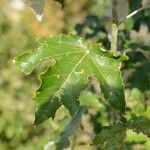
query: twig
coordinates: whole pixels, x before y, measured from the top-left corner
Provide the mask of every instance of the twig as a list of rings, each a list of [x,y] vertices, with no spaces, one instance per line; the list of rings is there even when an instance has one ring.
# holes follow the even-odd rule
[[[120,1],[116,0],[113,0],[112,7],[112,29],[111,44],[111,49],[114,53],[114,55],[117,55],[117,50],[118,36],[118,29],[119,21],[117,13],[117,9],[118,3]],[[120,115],[119,114],[116,110],[112,109],[112,123],[115,124],[117,122]]]
[[[111,44],[111,49],[114,53],[114,55],[117,51],[117,44],[118,30],[118,23],[119,23],[117,14],[117,10],[118,0],[113,0],[112,9],[112,29]]]
[[[123,23],[128,19],[132,17],[138,13],[146,9],[150,8],[150,5],[146,5],[148,6],[144,6],[134,11],[128,15],[127,14],[126,18],[122,19],[119,23],[119,25]]]
[[[111,42],[111,49],[114,53],[114,56],[117,52],[117,48],[118,34],[118,26],[116,24],[112,24],[112,29]]]

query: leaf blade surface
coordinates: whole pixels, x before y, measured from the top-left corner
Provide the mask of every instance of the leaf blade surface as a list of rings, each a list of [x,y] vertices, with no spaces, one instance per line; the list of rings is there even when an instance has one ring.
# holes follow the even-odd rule
[[[20,56],[15,59],[15,63],[24,73],[28,74],[32,72],[38,65],[46,60],[55,60],[55,65],[51,66],[40,76],[41,84],[35,95],[35,99],[37,103],[36,120],[40,118],[37,124],[41,123],[49,117],[55,117],[54,116],[49,109],[50,105],[53,101],[57,99],[58,103],[62,103],[69,111],[73,116],[78,111],[79,105],[78,98],[82,90],[84,90],[88,83],[89,76],[95,77],[98,81],[100,85],[103,94],[105,98],[110,104],[113,107],[122,113],[124,113],[125,109],[125,105],[123,87],[120,70],[120,66],[121,60],[127,58],[124,56],[114,57],[111,52],[104,52],[102,46],[99,44],[93,45],[76,36],[72,35],[62,35],[50,37],[44,40],[39,41],[39,48],[26,53]],[[48,117],[42,117],[45,112]],[[43,110],[41,114],[41,109]]]

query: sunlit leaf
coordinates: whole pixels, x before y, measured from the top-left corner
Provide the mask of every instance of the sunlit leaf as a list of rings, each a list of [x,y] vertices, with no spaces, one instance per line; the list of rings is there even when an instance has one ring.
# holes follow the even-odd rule
[[[45,120],[49,117],[54,117],[54,112],[57,110],[53,111],[52,112],[53,106],[50,105],[54,105],[56,110],[56,102],[62,103],[65,107],[69,109],[70,114],[74,115],[78,111],[79,103],[77,100],[79,96],[81,91],[87,86],[89,76],[92,76],[96,78],[100,84],[101,90],[105,98],[109,103],[113,107],[122,113],[126,112],[125,111],[125,106],[123,86],[121,77],[120,68],[120,64],[122,60],[126,59],[126,56],[122,55],[117,57],[114,57],[113,53],[107,51],[103,51],[102,45],[98,44],[93,45],[76,36],[72,35],[62,35],[50,37],[44,40],[39,41],[39,48],[34,50],[29,51],[22,55],[18,57],[14,60],[15,64],[25,73],[27,74],[31,73],[33,69],[46,60],[55,60],[55,64],[47,69],[40,77],[41,82],[42,82],[40,87],[35,94],[35,98],[37,105],[36,113],[35,124],[39,124]],[[53,112],[53,116],[51,113]]]

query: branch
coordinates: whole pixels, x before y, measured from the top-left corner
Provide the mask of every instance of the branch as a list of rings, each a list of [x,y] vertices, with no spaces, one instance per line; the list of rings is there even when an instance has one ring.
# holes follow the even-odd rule
[[[118,25],[119,21],[118,19],[117,8],[118,4],[118,0],[113,0],[112,7],[112,23]]]
[[[119,25],[123,23],[128,19],[132,17],[138,13],[146,9],[150,8],[150,5],[146,5],[148,6],[144,6],[134,11],[127,16],[125,17],[127,18],[122,19],[119,23]]]
[[[117,10],[118,0],[113,0],[112,9],[112,27],[111,42],[111,49],[114,53],[114,55],[117,51],[117,44],[118,30],[118,23],[119,23],[117,14]]]

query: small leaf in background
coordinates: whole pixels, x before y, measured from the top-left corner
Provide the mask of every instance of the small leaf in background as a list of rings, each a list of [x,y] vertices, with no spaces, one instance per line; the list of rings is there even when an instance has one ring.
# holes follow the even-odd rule
[[[135,103],[140,103],[138,102],[143,103],[144,103],[145,97],[144,99],[144,94],[138,89],[137,88],[133,88],[131,92],[130,99],[131,100],[137,102]]]
[[[128,128],[131,129],[136,132],[139,133],[141,132],[149,137],[150,137],[150,120],[148,118],[144,117],[133,117],[135,118],[131,118],[127,123]]]
[[[94,140],[94,144],[96,145],[100,145],[100,148],[103,147],[103,149],[108,150],[126,150],[126,147],[124,143],[124,140],[126,136],[126,127],[125,125],[121,123],[118,123],[113,126],[110,126],[103,128],[101,132],[97,135],[96,136]]]
[[[132,90],[129,98],[130,102],[132,102],[132,106],[133,105],[131,109],[133,109],[131,111],[136,114],[139,115],[137,114],[143,115],[143,113],[145,110],[145,99],[144,94],[141,92],[142,91],[137,88],[133,88]]]
[[[149,138],[145,135],[142,133],[138,133],[138,134],[132,130],[127,130],[127,136],[125,140],[125,141],[129,143],[129,142],[132,143],[132,142],[139,143],[145,142],[149,140]]]
[[[144,54],[148,56],[148,58],[147,62],[144,63],[136,68],[136,70],[134,71],[132,76],[129,81],[131,82],[133,86],[141,90],[142,91],[149,91],[150,87],[150,66],[149,68],[150,64],[150,60],[149,62],[150,57],[148,55],[150,54],[146,53],[148,54]],[[146,58],[145,59],[146,61]]]
[[[80,105],[83,106],[91,107],[95,109],[101,111],[99,110],[104,109],[103,105],[101,104],[99,100],[97,95],[92,93],[93,92],[88,91],[85,91],[81,92],[81,94],[79,98]]]
[[[89,76],[94,76],[100,84],[101,91],[105,98],[109,103],[109,104],[123,114],[125,111],[125,101],[124,96],[123,85],[120,70],[121,61],[127,58],[124,54],[117,57],[114,56],[112,52],[107,51],[103,51],[101,44],[97,44],[93,45],[80,38],[76,36],[71,34],[72,35],[67,35],[53,36],[48,38],[44,40],[39,41],[39,48],[29,51],[15,59],[14,62],[23,72],[27,74],[31,73],[33,69],[46,60],[55,60],[55,64],[47,69],[44,73],[40,75],[41,85],[35,94],[35,98],[37,105],[35,121],[36,124],[39,124],[50,117],[54,117],[54,112],[59,108],[58,104],[62,103],[69,111],[71,115],[75,115],[78,110],[79,106],[78,98],[82,90],[84,90],[88,83]],[[53,105],[54,105],[55,110],[52,111]],[[57,101],[57,106],[55,102],[53,101]]]
[[[125,23],[125,28],[128,32],[129,31],[133,28],[134,24],[134,22],[132,18],[130,18],[126,20]]]
[[[63,150],[63,149],[68,147],[70,143],[69,141],[69,137],[76,133],[78,131],[76,130],[80,128],[81,116],[82,118],[82,116],[85,112],[86,108],[84,107],[80,107],[79,110],[75,116],[67,126],[64,131],[65,132],[62,132],[59,142],[57,144],[57,148],[55,149],[59,150]]]
[[[31,6],[32,10],[35,15],[37,19],[37,20],[41,21],[43,16],[45,1],[46,0],[31,0]]]

